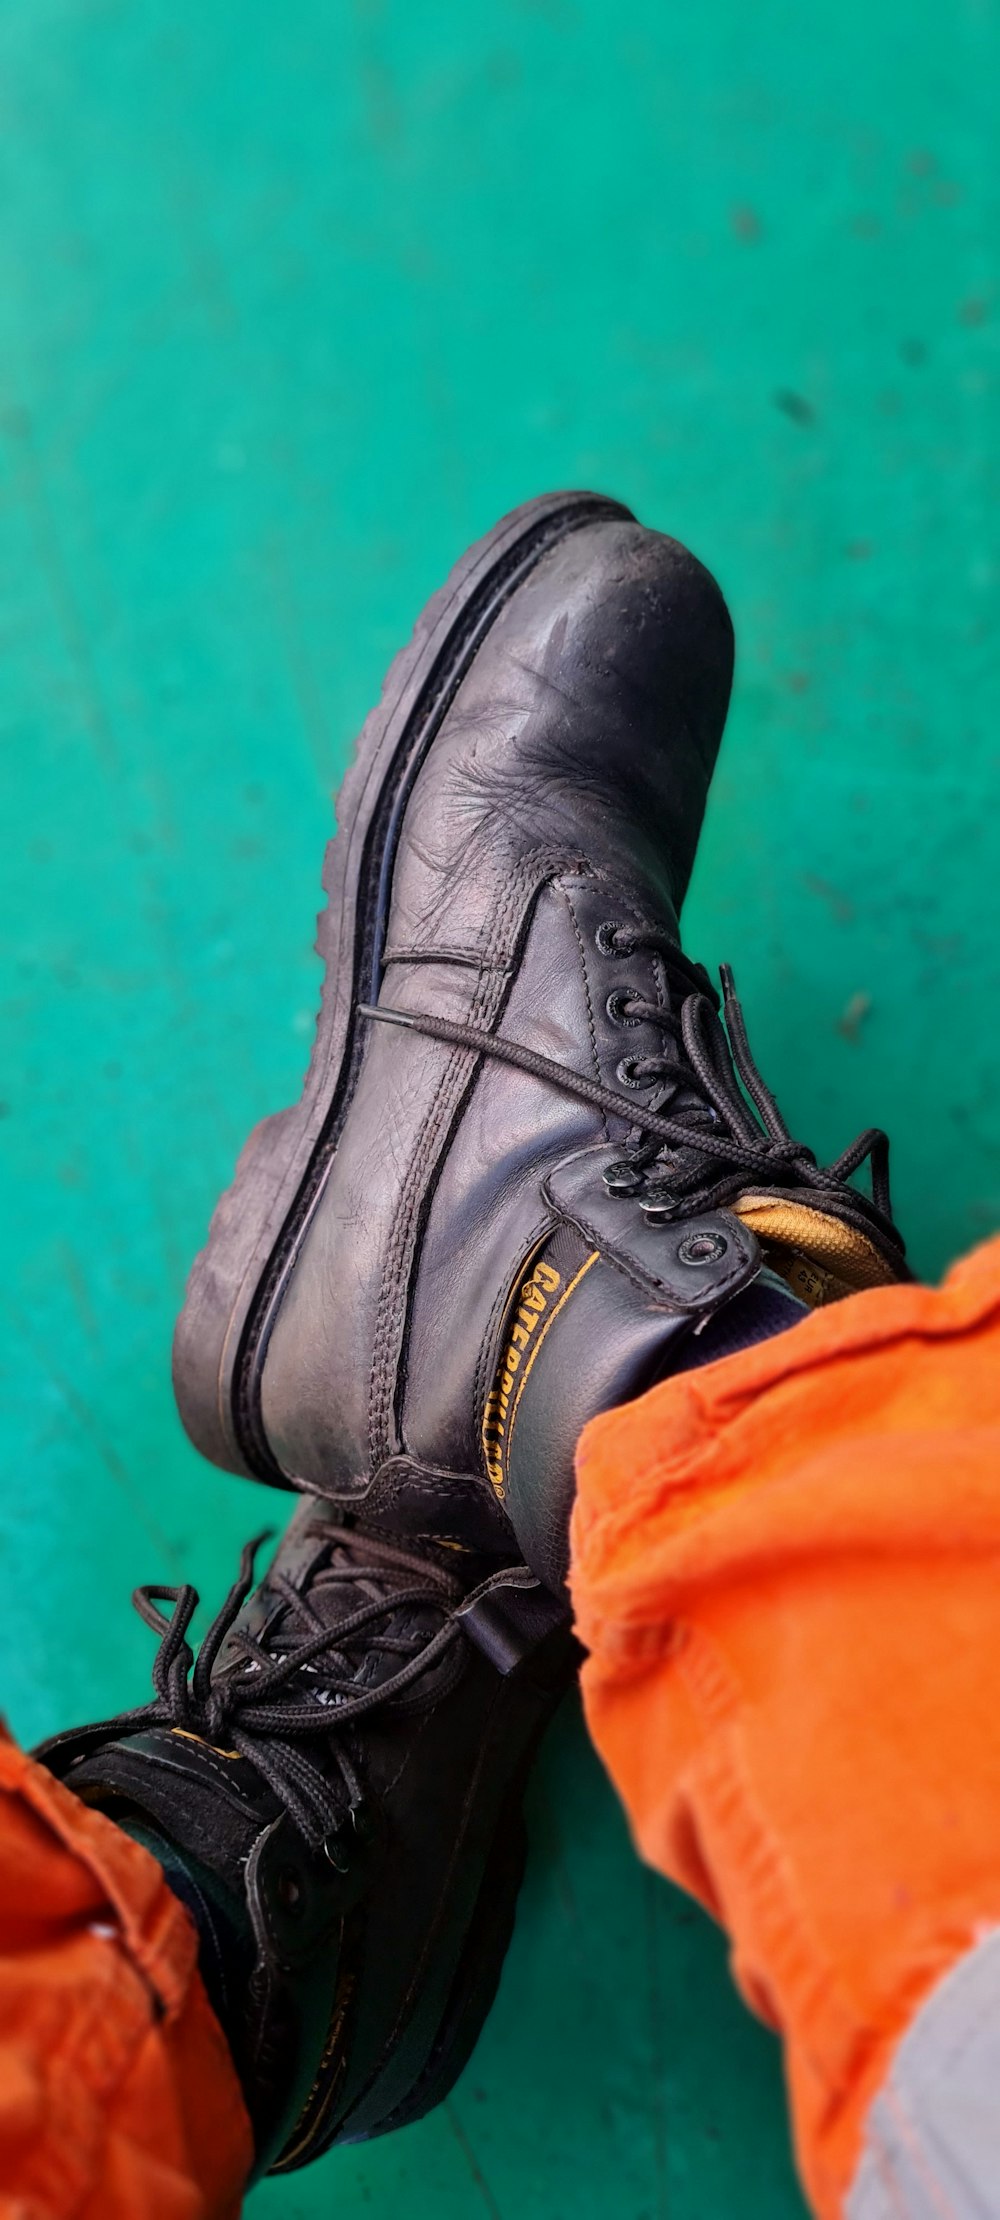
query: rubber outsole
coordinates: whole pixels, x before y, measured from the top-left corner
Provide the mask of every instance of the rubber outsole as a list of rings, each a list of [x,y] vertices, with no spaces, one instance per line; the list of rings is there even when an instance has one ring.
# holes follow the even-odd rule
[[[196,1446],[215,1463],[273,1484],[291,1486],[270,1453],[260,1417],[260,1382],[268,1339],[291,1269],[329,1169],[360,1068],[363,1036],[353,1017],[359,1001],[377,999],[396,848],[405,804],[428,748],[481,643],[507,600],[546,552],[570,533],[602,519],[631,520],[628,508],[590,492],[542,496],[512,512],[466,552],[421,613],[411,639],[389,666],[379,702],[366,720],[336,802],[340,829],[327,848],[323,879],[327,902],[319,917],[317,947],[325,968],[314,1048],[300,1101],[257,1126],[241,1154],[232,1185],[216,1207],[205,1248],[194,1262],[174,1339],[174,1389],[182,1421]]]

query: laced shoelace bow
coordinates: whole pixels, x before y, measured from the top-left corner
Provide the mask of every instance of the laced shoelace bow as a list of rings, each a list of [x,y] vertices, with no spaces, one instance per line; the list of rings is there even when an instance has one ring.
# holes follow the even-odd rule
[[[352,1586],[402,1577],[403,1582],[367,1599],[333,1623],[323,1624],[313,1605],[278,1571],[272,1570],[267,1586],[281,1596],[302,1636],[282,1635],[283,1655],[267,1649],[247,1630],[237,1628],[225,1674],[212,1679],[222,1649],[253,1589],[256,1555],[271,1535],[265,1532],[243,1546],[238,1576],[195,1654],[186,1636],[199,1599],[192,1585],[137,1587],[132,1600],[143,1622],[161,1637],[153,1668],[154,1701],[107,1722],[105,1731],[122,1734],[158,1724],[175,1728],[245,1758],[274,1792],[312,1848],[325,1850],[330,1862],[340,1868],[346,1828],[362,1831],[365,1795],[343,1731],[400,1696],[462,1636],[454,1610],[462,1598],[462,1587],[443,1570],[399,1549],[372,1545],[358,1558],[358,1535],[351,1529],[330,1528],[327,1537],[347,1550],[347,1563],[328,1563],[312,1580],[310,1594],[323,1585]],[[442,1623],[431,1635],[390,1626],[400,1612],[427,1608],[441,1614]],[[333,1760],[340,1791],[299,1745],[300,1740],[323,1737]],[[385,1678],[367,1687],[358,1678],[372,1656],[399,1655],[404,1661]],[[292,1684],[316,1669],[317,1687],[304,1693]],[[167,1618],[158,1607],[162,1602],[173,1606]]]
[[[891,1215],[888,1136],[879,1128],[868,1128],[830,1164],[821,1166],[808,1146],[794,1139],[753,1057],[731,967],[721,964],[722,1008],[705,968],[690,961],[665,933],[608,921],[597,930],[597,948],[604,955],[625,958],[642,950],[659,957],[678,998],[673,1009],[626,990],[613,997],[616,1021],[624,1025],[650,1023],[662,1033],[665,1045],[661,1053],[623,1059],[618,1068],[621,1092],[514,1040],[427,1013],[412,1013],[383,1005],[361,1004],[359,1013],[370,1020],[397,1025],[508,1064],[628,1124],[630,1131],[613,1191],[625,1195],[643,1190],[662,1220],[714,1207],[748,1186],[791,1187],[829,1196],[840,1191],[867,1160],[870,1165],[872,1197],[851,1189],[850,1201],[900,1251],[900,1237]],[[626,1090],[649,1085],[656,1095],[640,1104]]]

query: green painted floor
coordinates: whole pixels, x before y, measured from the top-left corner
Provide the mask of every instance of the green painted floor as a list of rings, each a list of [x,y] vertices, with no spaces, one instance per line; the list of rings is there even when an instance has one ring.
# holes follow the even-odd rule
[[[298,1089],[318,987],[311,937],[330,794],[389,654],[451,559],[502,510],[546,485],[586,482],[694,543],[729,591],[741,645],[737,696],[688,915],[692,953],[735,960],[760,1058],[799,1130],[829,1151],[875,1120],[895,1135],[898,1205],[926,1273],[1000,1222],[997,691],[1000,13],[995,0],[848,0],[816,12],[789,0],[630,0],[212,0],[6,0],[0,15],[0,719],[3,991],[2,1694],[24,1738],[142,1697],[151,1643],[126,1603],[136,1579],[191,1577],[216,1595],[263,1504],[248,1487],[202,1466],[180,1436],[167,1380],[170,1329],[188,1263],[249,1124]],[[533,1793],[535,1856],[498,2006],[453,2102],[422,2126],[254,2194],[256,2219],[789,2220],[801,2210],[786,2153],[777,2051],[730,1995],[719,1938],[662,1883],[642,1872],[576,1719],[556,1730]]]

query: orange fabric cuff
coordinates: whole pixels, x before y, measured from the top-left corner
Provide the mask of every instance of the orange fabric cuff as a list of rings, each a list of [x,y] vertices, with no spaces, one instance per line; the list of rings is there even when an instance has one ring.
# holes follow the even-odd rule
[[[995,1718],[1000,1659],[1000,1240],[965,1259],[940,1290],[906,1286],[861,1293],[750,1350],[670,1381],[589,1425],[579,1443],[572,1582],[579,1631],[590,1653],[582,1680],[590,1730],[624,1799],[642,1855],[699,1898],[730,1930],[735,1976],[749,2002],[783,2033],[800,2168],[817,2213],[839,2214],[856,2165],[866,2108],[920,1999],[987,1927],[1000,1922],[1000,1747]]]
[[[20,1751],[0,1728],[0,2213],[59,2220],[228,2220],[237,2213],[253,2157],[250,2126],[232,2061],[200,1979],[194,1926],[152,1857]]]

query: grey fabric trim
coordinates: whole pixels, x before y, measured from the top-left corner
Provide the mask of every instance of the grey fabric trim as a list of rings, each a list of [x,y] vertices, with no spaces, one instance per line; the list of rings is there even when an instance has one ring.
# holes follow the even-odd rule
[[[951,1971],[930,1994],[899,2046],[888,2079],[870,2106],[860,2164],[845,2206],[845,2220],[997,2220],[1000,2215],[1000,1930],[995,1930]]]

